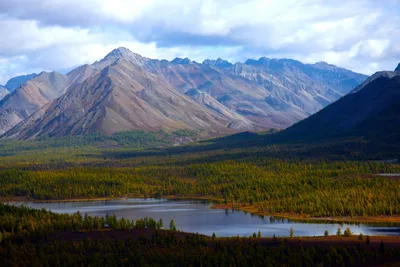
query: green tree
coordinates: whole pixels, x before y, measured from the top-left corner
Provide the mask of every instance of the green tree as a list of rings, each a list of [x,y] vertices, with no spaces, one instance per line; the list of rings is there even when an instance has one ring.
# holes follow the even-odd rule
[[[258,233],[257,237],[259,238],[262,238],[262,234],[259,230]]]
[[[363,239],[363,235],[364,234],[360,233],[358,238],[361,242]]]
[[[176,225],[174,219],[171,219],[169,226],[169,229],[172,231],[176,231],[177,230]]]
[[[339,226],[336,233],[338,236],[341,236],[342,234],[341,228]]]
[[[326,231],[325,229],[324,234],[325,237],[329,236],[329,233],[327,229]]]
[[[352,233],[350,228],[348,227],[347,227],[344,232],[344,236],[347,237],[353,236],[352,235]]]
[[[162,229],[164,227],[163,218],[160,218],[160,219],[157,224],[157,229]]]

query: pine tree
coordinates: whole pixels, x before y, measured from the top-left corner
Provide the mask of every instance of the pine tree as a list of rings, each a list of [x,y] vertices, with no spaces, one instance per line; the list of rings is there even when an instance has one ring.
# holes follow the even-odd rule
[[[342,235],[341,229],[339,226],[337,230],[337,235],[340,236]]]
[[[350,237],[352,234],[351,230],[348,226],[344,232],[344,236],[346,237]]]
[[[157,229],[162,229],[164,227],[163,223],[163,219],[161,217],[157,224]]]
[[[169,229],[172,231],[176,231],[177,229],[175,223],[176,222],[172,219],[170,222]]]

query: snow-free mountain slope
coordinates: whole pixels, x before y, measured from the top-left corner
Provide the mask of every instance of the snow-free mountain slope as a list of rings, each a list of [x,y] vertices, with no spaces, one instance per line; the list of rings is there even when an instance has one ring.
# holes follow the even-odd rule
[[[54,72],[48,73],[43,71],[41,74],[26,82],[20,87],[0,101],[0,133],[4,133],[32,114],[41,107],[50,101],[62,95],[65,91],[67,80],[67,76]]]

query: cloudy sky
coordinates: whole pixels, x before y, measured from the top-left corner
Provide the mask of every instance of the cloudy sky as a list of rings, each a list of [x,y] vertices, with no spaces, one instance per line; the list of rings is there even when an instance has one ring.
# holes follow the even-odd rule
[[[117,47],[124,46],[146,57],[172,59],[176,57],[187,57],[200,62],[207,58],[222,58],[235,62],[263,56],[274,58],[291,58],[310,63],[324,61],[367,74],[384,69],[392,71],[400,60],[400,0],[208,0],[28,0],[0,0],[0,31],[2,38],[0,45],[0,84],[5,83],[12,76],[45,70],[54,70],[65,72],[77,66],[103,58],[108,52]]]

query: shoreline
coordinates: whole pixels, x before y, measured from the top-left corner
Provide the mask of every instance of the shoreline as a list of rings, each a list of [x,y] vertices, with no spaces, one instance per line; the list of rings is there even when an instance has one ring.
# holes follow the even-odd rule
[[[36,199],[24,196],[14,196],[10,197],[0,197],[0,202],[3,203],[15,203],[22,202],[43,203],[52,203],[73,202],[82,202],[99,201],[114,200],[118,200],[127,199],[124,197],[105,197],[85,198],[79,198],[63,199],[53,200],[55,199],[44,200]]]
[[[326,223],[362,223],[366,224],[371,223],[391,223],[400,224],[400,215],[388,216],[363,216],[347,217],[349,216],[341,217],[316,217],[309,215],[304,215],[292,213],[273,213],[261,212],[257,210],[257,207],[253,206],[241,206],[237,208],[233,207],[233,209],[237,209],[244,212],[247,212],[254,215],[265,216],[269,216],[278,218],[292,220],[290,221],[308,222],[312,223],[313,222],[317,223],[321,222]],[[217,209],[232,209],[232,205],[228,204],[215,204],[210,208]]]
[[[400,224],[400,215],[386,216],[376,216],[334,217],[316,217],[309,215],[305,215],[290,213],[273,213],[261,212],[254,206],[243,206],[233,207],[232,204],[221,204],[224,200],[221,198],[210,196],[200,196],[186,197],[171,195],[169,196],[163,196],[162,198],[170,200],[201,200],[213,203],[210,209],[234,209],[260,216],[269,216],[283,219],[287,219],[292,221],[316,223],[366,223],[364,224],[373,223],[389,223]],[[142,198],[144,197],[124,195],[119,197],[97,197],[91,198],[87,197],[83,198],[79,198],[51,200],[43,200],[35,199],[24,196],[18,196],[0,197],[0,202],[3,203],[31,202],[36,203],[51,203],[74,202],[106,201],[109,200],[125,200],[131,198]]]

